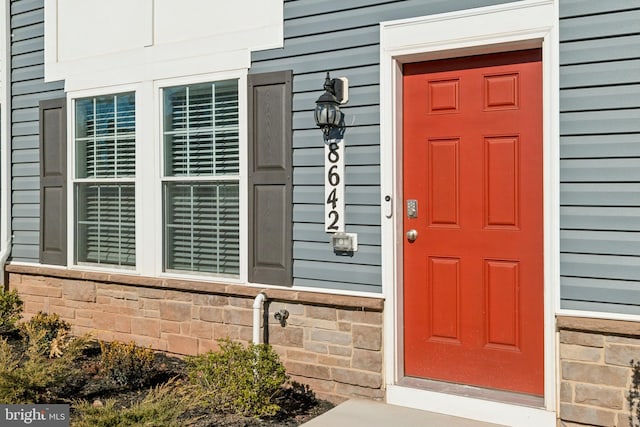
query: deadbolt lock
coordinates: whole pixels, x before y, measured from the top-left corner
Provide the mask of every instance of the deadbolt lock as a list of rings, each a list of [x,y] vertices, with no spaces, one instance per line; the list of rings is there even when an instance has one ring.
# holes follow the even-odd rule
[[[414,219],[418,217],[418,201],[415,199],[409,199],[406,201],[407,217],[407,218],[412,219]]]

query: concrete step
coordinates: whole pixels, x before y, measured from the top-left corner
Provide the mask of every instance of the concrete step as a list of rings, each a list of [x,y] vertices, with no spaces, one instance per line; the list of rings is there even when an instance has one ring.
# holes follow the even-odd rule
[[[304,424],[303,427],[507,427],[488,423],[429,412],[372,401],[354,399],[345,402]]]

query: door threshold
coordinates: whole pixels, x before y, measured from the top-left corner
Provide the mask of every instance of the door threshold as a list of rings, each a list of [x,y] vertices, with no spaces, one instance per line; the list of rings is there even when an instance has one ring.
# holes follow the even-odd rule
[[[548,410],[542,406],[543,399],[538,397],[524,396],[517,393],[499,392],[479,388],[412,378],[404,378],[397,384],[387,385],[386,394],[386,403],[457,417],[505,426],[532,427],[556,427],[556,413],[552,410]],[[507,400],[498,398],[498,392],[501,397],[511,397]]]
[[[540,396],[536,396],[527,394],[484,388],[473,386],[426,379],[411,377],[405,377],[398,382],[398,386],[427,390],[435,392],[473,398],[531,407],[540,408],[544,408],[544,398]]]

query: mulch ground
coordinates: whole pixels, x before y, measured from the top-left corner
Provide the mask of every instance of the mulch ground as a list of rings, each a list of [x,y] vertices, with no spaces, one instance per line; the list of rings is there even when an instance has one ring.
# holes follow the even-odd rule
[[[185,363],[181,358],[169,356],[163,353],[156,353],[156,362],[157,370],[144,387],[119,386],[100,373],[99,365],[100,361],[100,348],[98,343],[92,343],[85,351],[82,358],[78,360],[79,375],[76,375],[67,388],[59,395],[60,403],[78,400],[86,400],[90,402],[104,402],[108,399],[114,399],[117,407],[125,408],[144,399],[150,388],[160,385],[173,378],[179,378],[186,379],[186,372]],[[315,398],[312,391],[305,387],[297,384],[292,387],[287,388],[277,402],[283,408],[276,416],[268,418],[255,418],[214,412],[199,408],[188,411],[184,416],[190,419],[198,418],[194,427],[252,427],[256,426],[271,427],[278,426],[291,427],[298,426],[327,411],[333,407],[332,403]]]
[[[101,403],[109,399],[115,400],[117,407],[126,408],[143,400],[151,388],[162,384],[173,378],[186,379],[186,364],[182,359],[161,353],[156,353],[156,369],[153,376],[144,387],[119,386],[100,373],[100,345],[95,341],[84,351],[83,356],[77,362],[78,373],[65,389],[57,391],[58,401],[48,403],[66,403],[80,400]],[[284,392],[277,402],[282,409],[278,415],[268,418],[255,418],[214,412],[201,408],[192,409],[183,414],[186,419],[197,419],[193,427],[273,427],[277,426],[290,427],[298,426],[327,411],[333,407],[332,403],[315,398],[312,391],[301,385],[295,384]],[[15,335],[9,339],[15,351],[23,351],[22,344]]]

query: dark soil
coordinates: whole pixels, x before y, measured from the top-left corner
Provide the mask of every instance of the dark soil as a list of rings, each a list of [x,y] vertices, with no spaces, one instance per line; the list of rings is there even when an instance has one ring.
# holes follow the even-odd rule
[[[99,403],[114,398],[117,407],[125,408],[144,399],[150,388],[160,385],[173,378],[186,379],[186,364],[182,359],[161,353],[156,353],[156,372],[143,387],[119,386],[100,373],[100,347],[97,342],[91,344],[84,352],[83,357],[77,361],[80,373],[64,389],[57,392],[59,402],[48,403],[67,403],[80,400]],[[283,389],[282,395],[276,400],[282,409],[276,416],[267,418],[254,418],[231,414],[218,413],[201,408],[190,410],[184,415],[185,419],[197,419],[193,427],[252,427],[256,426],[271,427],[278,426],[291,427],[298,426],[331,409],[333,405],[329,402],[317,399],[309,388],[300,384],[294,383]],[[21,342],[12,342],[17,351],[20,351]]]

